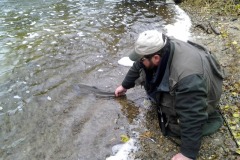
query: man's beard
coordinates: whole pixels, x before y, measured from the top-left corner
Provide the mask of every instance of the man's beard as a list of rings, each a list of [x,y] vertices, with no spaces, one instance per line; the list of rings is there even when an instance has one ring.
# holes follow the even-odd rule
[[[148,70],[153,70],[157,69],[157,65],[156,67],[150,59],[149,63],[150,61],[150,67],[149,65]]]
[[[150,64],[148,68],[147,66],[147,70],[152,70],[152,71],[157,69],[157,65],[156,67],[150,60]]]

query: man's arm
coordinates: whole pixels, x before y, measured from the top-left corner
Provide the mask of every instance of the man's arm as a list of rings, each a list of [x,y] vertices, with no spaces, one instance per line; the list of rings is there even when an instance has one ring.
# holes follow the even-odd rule
[[[143,64],[142,64],[138,61],[136,62],[134,62],[133,66],[130,68],[124,79],[122,83],[122,85],[125,89],[129,89],[134,87],[135,85],[135,81],[139,78],[140,74],[140,70],[143,68]]]
[[[206,111],[207,107],[207,84],[205,79],[200,75],[191,75],[184,78],[177,84],[176,95],[176,103],[175,108],[178,115],[179,116],[181,132],[181,153],[185,156],[192,159],[195,159],[199,151],[201,143],[202,135],[202,130],[203,126],[206,122],[208,117],[208,115]]]
[[[124,95],[127,90],[128,89],[129,89],[135,86],[135,82],[137,78],[138,79],[140,75],[140,71],[143,66],[144,65],[139,62],[135,62],[131,68],[129,70],[124,79],[122,83],[122,85],[121,85],[115,90],[115,94],[117,97],[123,95]]]

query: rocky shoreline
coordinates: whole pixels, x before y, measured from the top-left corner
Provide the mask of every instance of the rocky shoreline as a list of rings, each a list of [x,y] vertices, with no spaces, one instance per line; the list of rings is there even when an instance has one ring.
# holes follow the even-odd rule
[[[216,13],[204,12],[197,7],[193,7],[186,3],[182,3],[180,6],[191,18],[193,24],[191,30],[193,41],[200,43],[208,47],[217,57],[225,71],[226,77],[224,81],[223,93],[220,105],[223,114],[227,120],[236,140],[240,143],[240,123],[239,119],[240,107],[240,80],[240,46],[239,48],[240,40],[240,18],[233,16],[221,16]],[[163,137],[158,126],[157,116],[153,107],[146,115],[146,125],[149,130],[143,134],[142,138],[140,138],[141,150],[136,154],[136,159],[149,159],[154,160],[171,159],[172,156],[179,152],[180,139],[176,139]],[[220,160],[224,159],[236,160],[240,160],[237,147],[225,123],[217,133],[203,138],[201,149],[197,159],[202,160],[206,159],[213,160]],[[207,31],[200,27],[195,27],[200,24],[207,26]],[[220,32],[218,34],[214,32]],[[211,27],[213,28],[211,32]]]

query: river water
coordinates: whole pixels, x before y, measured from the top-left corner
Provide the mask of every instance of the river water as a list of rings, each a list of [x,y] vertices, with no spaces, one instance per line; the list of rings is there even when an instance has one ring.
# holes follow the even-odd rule
[[[187,38],[189,27],[189,19],[179,7],[172,4],[165,5],[159,1],[148,3],[141,1],[99,0],[1,0],[0,5],[0,91],[0,159],[8,160],[59,159],[77,159],[86,160],[105,159],[110,156],[115,156],[111,149],[117,145],[121,144],[121,134],[131,137],[130,149],[137,151],[137,139],[140,133],[148,130],[144,125],[144,114],[148,108],[142,101],[146,94],[138,87],[129,91],[126,97],[120,98],[100,98],[91,94],[85,95],[80,95],[73,89],[73,85],[81,83],[94,86],[107,91],[113,91],[120,84],[129,68],[118,64],[118,60],[128,55],[139,33],[148,29],[162,30],[169,35],[180,35],[180,38]]]

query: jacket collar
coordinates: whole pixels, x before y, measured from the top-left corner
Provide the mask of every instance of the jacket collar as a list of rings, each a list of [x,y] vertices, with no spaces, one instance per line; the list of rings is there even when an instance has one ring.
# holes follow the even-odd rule
[[[162,80],[160,84],[157,89],[157,91],[164,92],[168,92],[170,91],[169,78],[170,72],[170,68],[172,61],[172,60],[174,53],[175,47],[174,42],[173,44],[170,40],[170,51],[168,60],[164,75],[163,76]]]

